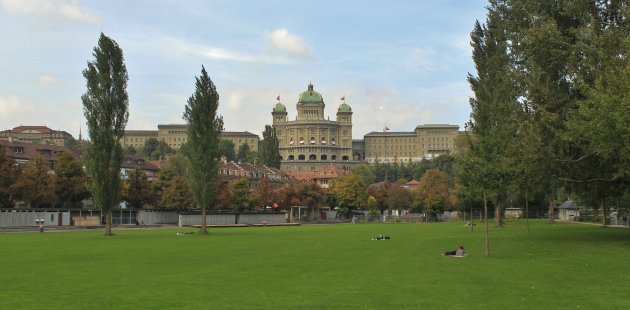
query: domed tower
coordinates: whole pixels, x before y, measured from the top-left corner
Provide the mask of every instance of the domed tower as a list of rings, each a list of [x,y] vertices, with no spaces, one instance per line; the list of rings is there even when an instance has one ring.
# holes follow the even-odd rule
[[[314,91],[313,83],[309,83],[307,91],[300,94],[297,105],[297,120],[324,120],[324,110],[325,106],[322,95],[318,92]]]
[[[336,116],[336,120],[339,125],[339,146],[344,149],[342,159],[347,160],[352,158],[352,115],[353,113],[351,108],[345,101],[345,96],[341,99],[342,103],[339,105]]]
[[[280,98],[278,95],[278,101],[274,107],[272,111],[273,120],[273,124],[282,124],[286,123],[287,119],[287,115],[286,106],[281,103],[279,99]]]

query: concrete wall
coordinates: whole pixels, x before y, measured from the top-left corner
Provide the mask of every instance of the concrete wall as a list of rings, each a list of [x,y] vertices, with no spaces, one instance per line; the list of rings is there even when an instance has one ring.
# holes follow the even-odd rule
[[[236,219],[235,214],[206,214],[206,224],[210,225],[231,224],[236,224]],[[185,226],[196,225],[201,225],[201,214],[179,214],[179,227]]]
[[[0,227],[34,226],[37,226],[36,219],[44,219],[44,226],[59,226],[59,217],[61,213],[62,225],[65,226],[70,225],[71,216],[69,212],[48,211],[30,210],[0,210]]]
[[[179,212],[175,211],[147,210],[138,210],[136,218],[138,223],[146,225],[155,224],[177,224],[179,219]]]
[[[275,223],[286,223],[286,213],[263,213],[261,214],[238,214],[238,224],[259,224],[265,222],[268,224]]]
[[[209,225],[236,224],[259,224],[265,222],[269,224],[274,223],[286,223],[286,213],[245,213],[237,214],[227,213],[225,214],[206,214],[206,223]],[[198,214],[179,214],[179,226],[201,225],[201,216]]]

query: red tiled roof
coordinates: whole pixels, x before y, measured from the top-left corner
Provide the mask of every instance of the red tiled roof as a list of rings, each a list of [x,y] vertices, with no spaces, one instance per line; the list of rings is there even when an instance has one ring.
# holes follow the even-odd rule
[[[36,130],[42,133],[53,133],[53,130],[45,126],[18,126],[13,129],[12,132],[17,133],[19,133],[28,130]]]
[[[11,142],[3,140],[0,140],[0,144],[4,147],[5,154],[10,158],[17,160],[31,160],[40,157],[56,162],[58,153],[67,152],[77,156],[81,156],[80,150],[75,150],[67,147],[43,144],[36,144],[16,142]],[[16,152],[16,149],[20,149],[22,152]]]

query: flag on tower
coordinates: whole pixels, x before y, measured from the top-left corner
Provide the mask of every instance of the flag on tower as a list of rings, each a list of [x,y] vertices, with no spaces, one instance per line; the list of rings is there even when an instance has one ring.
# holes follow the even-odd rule
[[[342,96],[340,100],[342,101],[345,101],[345,94],[343,97]]]
[[[391,129],[389,127],[385,126],[383,130],[385,132],[387,132]]]
[[[277,101],[280,101],[280,95],[277,96]]]

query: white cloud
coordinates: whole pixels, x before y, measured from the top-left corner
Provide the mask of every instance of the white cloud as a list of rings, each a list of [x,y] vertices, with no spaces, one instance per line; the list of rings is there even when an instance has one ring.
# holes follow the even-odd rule
[[[275,50],[285,55],[285,56],[301,58],[311,58],[311,51],[309,47],[305,44],[303,39],[299,36],[292,34],[290,34],[286,28],[280,28],[266,34],[266,38],[271,47]]]
[[[213,47],[188,42],[184,40],[175,38],[164,38],[165,42],[164,46],[170,51],[197,55],[205,58],[217,60],[229,60],[243,62],[251,62],[260,61],[255,57],[247,54],[231,51],[223,48]]]
[[[39,83],[44,86],[50,86],[59,83],[59,80],[56,78],[52,76],[48,75],[41,75],[39,78]]]
[[[54,1],[40,0],[0,0],[0,6],[6,11],[10,13],[45,16],[67,19],[94,24],[100,22],[100,17],[89,12],[79,6],[76,0],[58,0]]]
[[[15,96],[8,96],[4,97],[0,97],[0,121],[8,120],[13,112],[17,110],[20,105],[20,103],[17,97]]]

